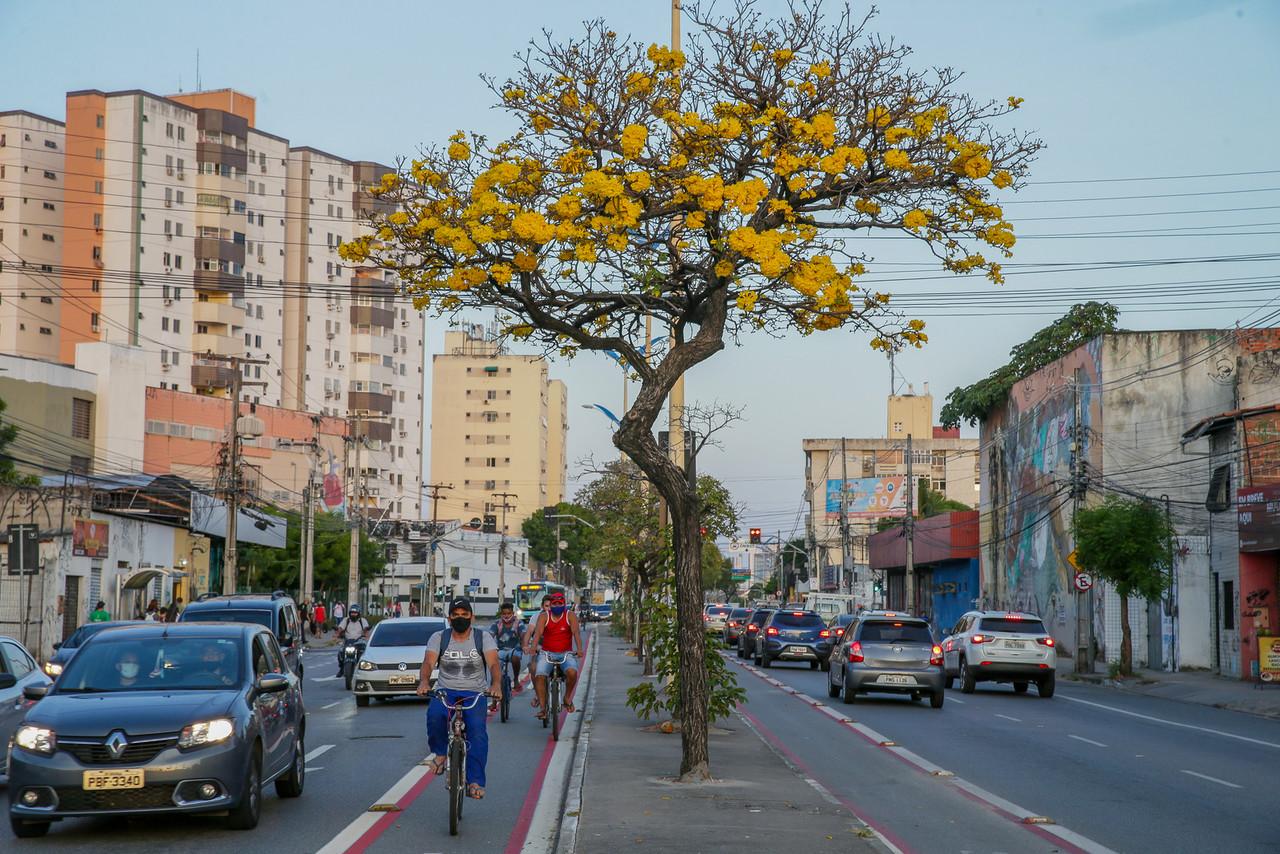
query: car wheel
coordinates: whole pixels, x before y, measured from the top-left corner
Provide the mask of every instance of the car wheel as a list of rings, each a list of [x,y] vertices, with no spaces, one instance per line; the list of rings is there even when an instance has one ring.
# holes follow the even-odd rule
[[[1029,683],[1026,681],[1015,681],[1013,684],[1013,689],[1016,694],[1024,694],[1027,692]]]
[[[962,693],[969,694],[974,693],[976,685],[976,680],[965,659],[961,657],[959,667],[959,675]]]
[[[1056,674],[1050,674],[1049,676],[1039,681],[1037,685],[1038,691],[1038,695],[1042,698],[1051,698],[1054,693],[1056,685]]]
[[[275,790],[278,797],[283,798],[296,798],[302,794],[305,780],[305,753],[304,739],[299,737],[295,746],[295,753],[292,766],[288,773],[278,778],[275,782]]]
[[[855,702],[856,698],[856,692],[853,688],[852,684],[846,673],[841,689],[841,698],[844,704],[851,704]]]
[[[49,831],[51,824],[50,822],[28,822],[16,817],[11,816],[11,829],[15,836],[19,838],[36,838],[45,836]]]
[[[829,698],[836,698],[839,694],[839,689],[835,684],[830,670],[828,670],[828,678],[827,680],[828,684],[827,689]]]
[[[762,666],[761,657],[758,651],[755,651],[752,656],[753,663],[757,666]]]
[[[229,828],[237,830],[249,830],[255,828],[259,821],[261,806],[261,749],[256,747],[248,765],[240,801],[228,814],[227,823]]]
[[[759,660],[760,666],[767,669],[771,667],[772,661],[767,652],[765,652],[760,655]]]
[[[745,651],[743,646],[740,643],[737,648],[737,657],[740,659],[745,659],[746,657]]]
[[[955,685],[955,677],[950,675],[945,675],[945,689],[953,689]]]
[[[815,670],[819,668],[819,661],[810,661],[809,664],[811,670]]]
[[[357,707],[367,707],[370,702],[370,697],[363,695],[356,695],[355,699]]]
[[[930,704],[932,709],[940,709],[944,706],[945,695],[943,691],[937,691],[930,695]]]

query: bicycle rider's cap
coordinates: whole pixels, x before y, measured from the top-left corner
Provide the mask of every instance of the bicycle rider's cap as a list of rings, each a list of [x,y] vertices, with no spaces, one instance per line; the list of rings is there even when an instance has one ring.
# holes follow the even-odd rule
[[[457,597],[450,602],[448,611],[451,613],[455,610],[464,610],[469,613],[474,612],[470,600],[465,597]]]
[[[553,592],[550,596],[550,605],[564,605],[566,600],[563,592]]]

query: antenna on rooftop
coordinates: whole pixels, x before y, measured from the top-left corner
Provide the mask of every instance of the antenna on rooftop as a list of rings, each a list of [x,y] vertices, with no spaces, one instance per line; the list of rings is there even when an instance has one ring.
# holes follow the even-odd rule
[[[201,85],[200,68],[200,52],[198,47],[196,50],[196,92],[202,91]]]

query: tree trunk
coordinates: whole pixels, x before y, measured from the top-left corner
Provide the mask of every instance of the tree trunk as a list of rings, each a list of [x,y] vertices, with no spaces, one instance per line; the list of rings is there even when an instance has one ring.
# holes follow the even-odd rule
[[[708,686],[705,662],[706,631],[701,614],[702,597],[701,568],[702,542],[696,494],[690,490],[682,501],[672,502],[669,507],[675,555],[675,589],[678,641],[681,652],[679,663],[679,700],[682,741],[682,760],[679,780],[685,783],[710,780],[708,732]]]
[[[1120,597],[1122,639],[1121,640],[1121,655],[1120,670],[1123,675],[1132,675],[1132,644],[1129,607],[1129,600],[1127,596]]]

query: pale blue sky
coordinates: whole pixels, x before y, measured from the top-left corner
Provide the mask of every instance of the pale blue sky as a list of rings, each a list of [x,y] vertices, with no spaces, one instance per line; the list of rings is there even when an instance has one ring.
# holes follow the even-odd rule
[[[665,41],[669,33],[669,0],[448,3],[384,0],[378,3],[323,2],[64,2],[0,0],[0,27],[7,36],[0,58],[0,109],[21,108],[62,118],[67,90],[141,88],[161,94],[194,87],[197,46],[204,88],[234,87],[257,97],[260,128],[350,158],[390,161],[461,127],[498,135],[506,128],[478,74],[502,76],[515,66],[511,55],[542,28],[571,34],[585,17],[603,15],[617,31],[647,41]],[[965,85],[977,96],[1026,98],[1016,126],[1035,130],[1048,145],[1032,176],[1042,182],[1277,170],[1280,4],[1269,2],[938,2],[886,3],[873,28],[913,47],[918,66],[952,65],[966,72]],[[722,476],[749,509],[743,524],[790,531],[801,501],[804,436],[882,436],[889,369],[860,336],[829,332],[803,340],[755,339],[722,354],[689,376],[689,400],[718,398],[746,406],[746,420],[701,461],[701,469]],[[1020,235],[1015,263],[1103,262],[1277,254],[1280,217],[1280,172],[1231,177],[1140,182],[1056,183],[1030,187],[1007,207]],[[1225,327],[1253,310],[1241,304],[1276,297],[1280,261],[1266,259],[1010,275],[1005,291],[1067,291],[1165,283],[1167,297],[1149,290],[1117,299],[1127,328]],[[1063,311],[1070,298],[1016,309],[993,301],[997,287],[948,277],[900,283],[899,294],[978,294],[983,302],[970,310],[937,307],[936,298],[916,299],[932,338],[927,349],[899,358],[900,373],[918,389],[928,381],[939,403],[951,387],[976,380],[1001,363],[1010,347]],[[621,406],[619,373],[602,356],[552,368],[570,384],[572,477],[581,458],[613,456],[605,417],[579,408],[585,402]],[[876,241],[874,275],[900,279],[928,267],[919,251],[902,241]],[[1150,311],[1175,307],[1186,281],[1265,276],[1251,294],[1224,292],[1185,297],[1203,306],[1194,311]],[[1041,238],[1031,236],[1122,232],[1188,226],[1181,236]],[[444,327],[430,322],[429,351],[438,349]],[[1147,197],[1083,202],[1043,201],[1117,196]],[[782,10],[781,0],[762,0],[761,9]],[[1099,215],[1144,214],[1130,217],[1047,219]]]

